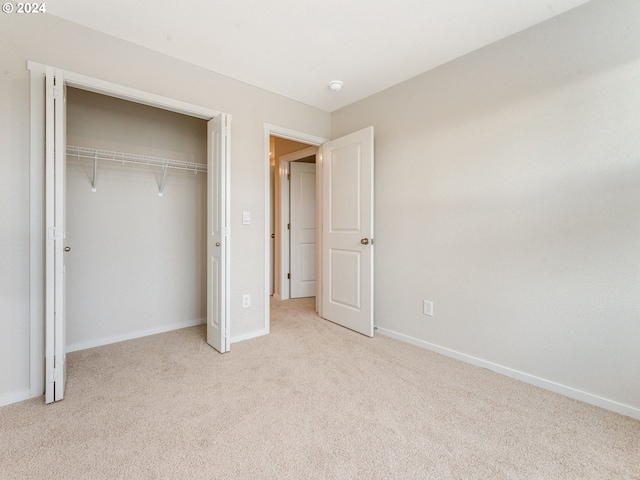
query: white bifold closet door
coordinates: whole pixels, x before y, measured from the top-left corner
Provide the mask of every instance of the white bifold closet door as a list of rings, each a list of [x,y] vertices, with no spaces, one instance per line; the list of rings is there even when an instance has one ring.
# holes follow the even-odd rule
[[[45,197],[46,201],[45,212],[46,232],[45,265],[45,402],[49,403],[63,399],[66,379],[65,310],[65,254],[68,249],[64,246],[65,238],[65,208],[66,194],[65,190],[66,160],[66,95],[64,77],[61,71],[48,67],[46,71],[45,133],[46,137],[45,158]]]
[[[227,225],[227,207],[226,203],[228,186],[228,172],[230,121],[228,114],[221,114],[208,122],[208,141],[207,145],[208,163],[208,194],[207,247],[207,343],[221,353],[228,352],[230,345],[230,336],[227,311],[228,281],[228,268],[227,264],[229,231]]]
[[[45,402],[49,403],[63,399],[66,377],[65,300],[65,256],[69,249],[65,246],[66,156],[66,98],[64,73],[58,69],[47,67],[45,80],[46,90],[45,115],[46,120],[45,175],[45,211],[46,233],[45,262]],[[219,352],[229,351],[228,302],[228,242],[229,232],[227,224],[229,180],[228,176],[230,117],[226,114],[220,114],[208,122],[208,183],[207,308],[207,342]]]

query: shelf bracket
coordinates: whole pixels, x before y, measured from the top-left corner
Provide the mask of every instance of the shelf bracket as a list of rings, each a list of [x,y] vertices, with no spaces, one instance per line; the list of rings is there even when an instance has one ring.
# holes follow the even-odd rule
[[[166,163],[163,167],[163,173],[161,182],[159,190],[159,196],[163,196],[163,192],[166,176],[167,170],[167,166]]]
[[[97,180],[97,153],[94,154],[93,169],[92,189],[93,190],[91,191],[95,193],[97,190],[96,186]]]

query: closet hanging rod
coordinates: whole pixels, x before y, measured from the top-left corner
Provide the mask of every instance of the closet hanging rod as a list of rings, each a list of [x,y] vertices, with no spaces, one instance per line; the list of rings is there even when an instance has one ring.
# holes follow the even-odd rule
[[[68,145],[66,149],[67,155],[72,155],[78,157],[89,158],[93,160],[103,160],[116,162],[155,166],[163,168],[170,168],[191,171],[195,173],[207,171],[207,164],[169,159],[133,154],[88,148]]]

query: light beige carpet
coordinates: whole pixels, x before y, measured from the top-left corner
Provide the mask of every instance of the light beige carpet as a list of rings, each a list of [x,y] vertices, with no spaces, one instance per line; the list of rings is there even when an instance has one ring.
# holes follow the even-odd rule
[[[369,339],[314,316],[310,299],[273,303],[271,335],[235,344],[230,352],[222,356],[206,345],[204,327],[196,327],[69,354],[68,383],[65,400],[47,407],[40,398],[0,408],[0,477],[4,479],[531,479],[640,479],[640,422],[381,336]]]

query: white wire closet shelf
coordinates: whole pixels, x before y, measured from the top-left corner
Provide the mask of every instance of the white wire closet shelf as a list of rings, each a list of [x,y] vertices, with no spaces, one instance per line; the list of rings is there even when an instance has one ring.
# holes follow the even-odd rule
[[[96,193],[97,169],[97,160],[110,161],[125,164],[134,164],[151,166],[163,168],[164,171],[159,189],[159,195],[162,196],[166,175],[167,169],[174,169],[191,171],[196,174],[200,172],[207,172],[207,164],[170,159],[104,150],[75,146],[67,145],[66,151],[67,155],[71,155],[80,158],[87,158],[93,160],[94,164],[92,187],[92,191]]]

